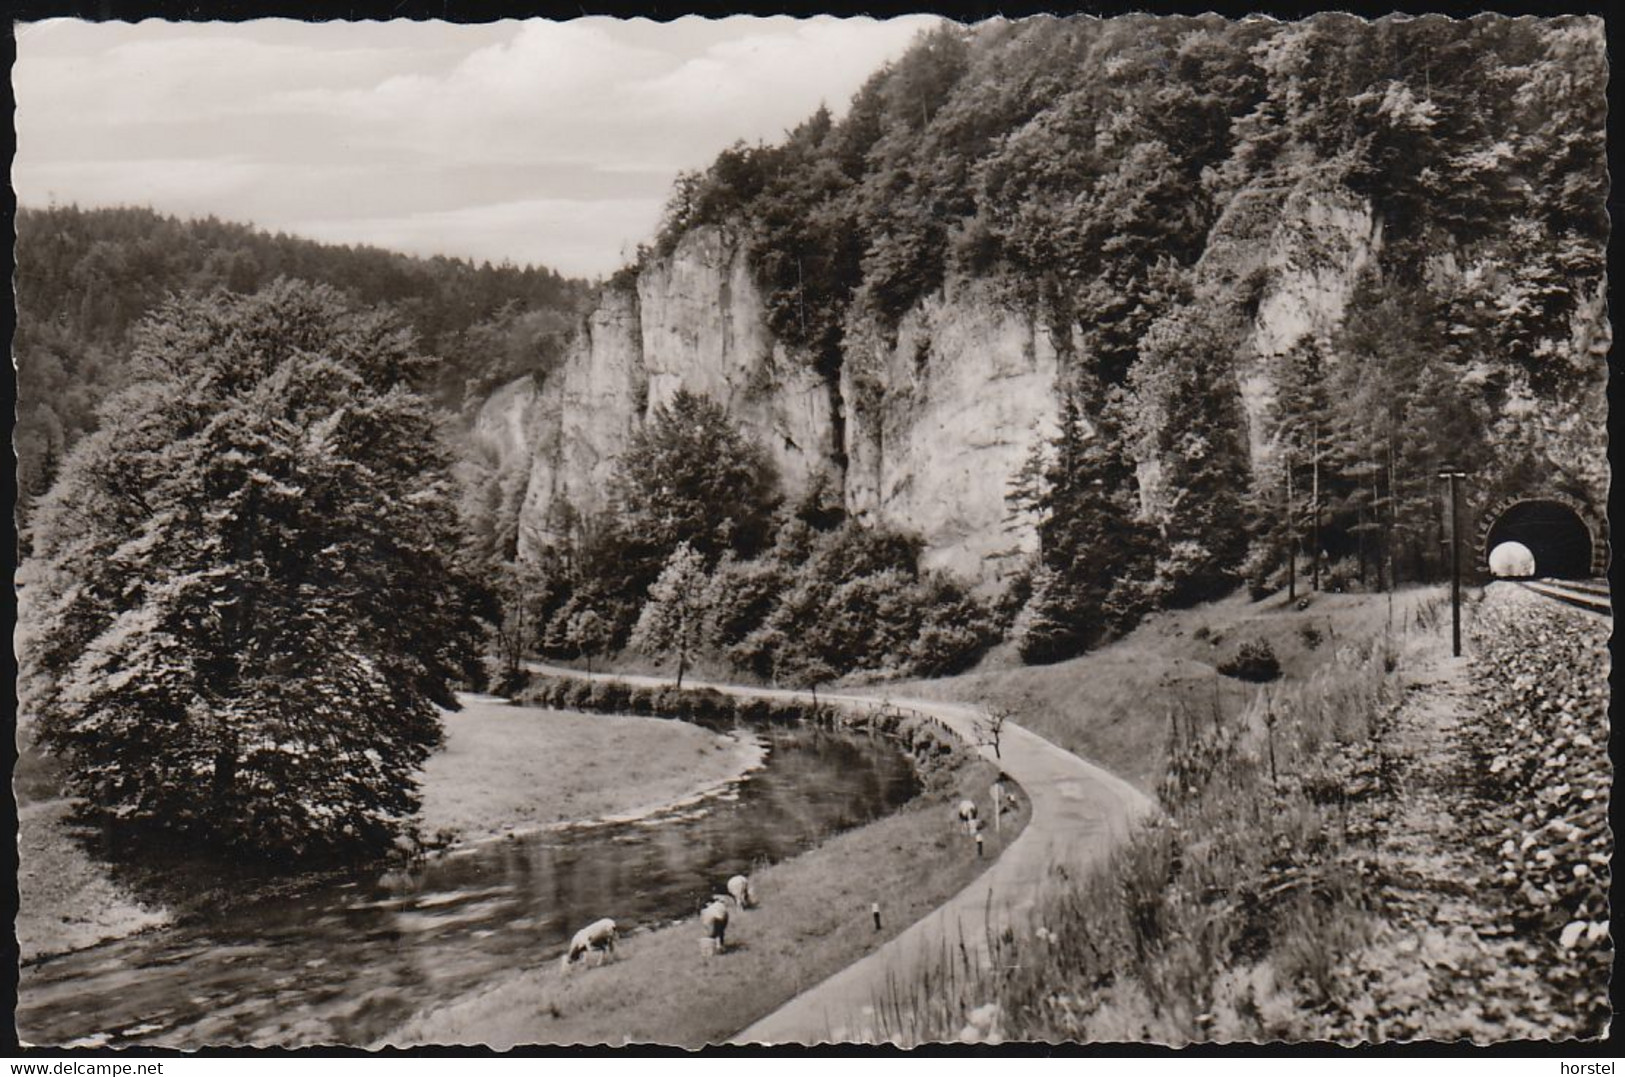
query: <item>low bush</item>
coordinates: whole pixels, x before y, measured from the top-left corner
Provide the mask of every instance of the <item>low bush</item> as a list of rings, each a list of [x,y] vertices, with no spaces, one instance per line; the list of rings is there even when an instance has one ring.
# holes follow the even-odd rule
[[[580,710],[593,709],[593,696],[594,682],[572,678],[564,680],[564,688],[560,696],[558,705],[567,709],[575,709]]]
[[[1280,663],[1271,646],[1266,640],[1243,642],[1235,656],[1219,664],[1218,671],[1223,675],[1250,682],[1261,683],[1275,680],[1281,676]]]
[[[684,712],[684,704],[681,690],[666,684],[651,689],[650,706],[650,714],[661,717],[680,718]]]
[[[736,714],[740,721],[749,724],[766,724],[770,722],[773,714],[772,706],[768,700],[760,697],[751,697],[738,701]]]
[[[623,712],[627,710],[630,693],[628,686],[621,682],[610,680],[592,681],[592,689],[589,697],[591,709],[601,712]]]

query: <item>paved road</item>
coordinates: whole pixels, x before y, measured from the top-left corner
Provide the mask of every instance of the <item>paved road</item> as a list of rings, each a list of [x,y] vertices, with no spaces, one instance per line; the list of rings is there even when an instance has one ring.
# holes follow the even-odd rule
[[[1001,734],[999,766],[1022,786],[1032,805],[1028,826],[989,869],[953,898],[869,955],[798,996],[735,1036],[736,1043],[812,1043],[878,1040],[870,1015],[873,1001],[883,997],[889,982],[908,983],[922,966],[963,945],[974,962],[986,963],[988,934],[1026,921],[1060,865],[1075,878],[1102,862],[1128,832],[1133,822],[1153,809],[1150,799],[1122,780],[1013,723],[1006,723]],[[889,698],[892,704],[934,715],[972,744],[976,741],[976,723],[986,715],[972,706],[925,700]],[[686,681],[733,694],[795,697],[806,693]],[[819,700],[861,706],[876,706],[881,700],[872,696],[820,693]],[[647,685],[670,683],[665,677],[625,676],[620,680]],[[537,672],[583,677],[578,671],[533,664]],[[993,759],[992,748],[982,747],[982,754]]]

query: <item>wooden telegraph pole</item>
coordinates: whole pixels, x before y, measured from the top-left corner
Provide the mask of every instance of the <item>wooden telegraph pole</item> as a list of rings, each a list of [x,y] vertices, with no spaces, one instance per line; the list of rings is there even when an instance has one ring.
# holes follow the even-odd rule
[[[1287,517],[1289,532],[1288,552],[1289,572],[1289,601],[1296,602],[1296,560],[1298,552],[1298,537],[1294,501],[1293,478],[1293,459],[1289,450],[1286,459],[1286,479]]]
[[[1440,470],[1439,477],[1448,481],[1449,513],[1449,539],[1451,551],[1452,601],[1452,654],[1458,658],[1461,654],[1460,610],[1461,606],[1460,591],[1461,574],[1460,566],[1458,481],[1466,479],[1466,472],[1448,465]]]
[[[1312,495],[1311,547],[1312,565],[1312,588],[1317,594],[1320,590],[1320,447],[1318,419],[1314,426],[1313,446]]]

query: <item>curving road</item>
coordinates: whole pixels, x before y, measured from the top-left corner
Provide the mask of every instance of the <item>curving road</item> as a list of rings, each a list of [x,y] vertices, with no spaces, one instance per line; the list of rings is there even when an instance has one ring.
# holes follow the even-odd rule
[[[883,997],[889,983],[909,983],[918,970],[963,946],[973,962],[986,963],[989,934],[1026,922],[1059,867],[1075,878],[1097,866],[1118,846],[1134,822],[1153,810],[1153,802],[1127,782],[1008,721],[1001,732],[999,766],[1022,786],[1032,805],[1028,826],[991,867],[966,888],[874,952],[798,996],[736,1035],[735,1043],[808,1043],[873,1041],[881,1037],[871,1019],[873,1001]],[[968,705],[887,697],[892,704],[936,716],[969,743],[976,743],[976,725],[986,714]],[[733,695],[807,698],[809,693],[687,680],[691,686],[713,688]],[[872,696],[820,693],[819,700],[861,706],[878,706],[882,700]],[[593,673],[593,679],[611,679],[651,686],[671,683],[668,678]],[[531,663],[528,668],[541,673],[580,677],[589,675],[563,668]],[[981,747],[982,755],[994,759],[991,747]]]

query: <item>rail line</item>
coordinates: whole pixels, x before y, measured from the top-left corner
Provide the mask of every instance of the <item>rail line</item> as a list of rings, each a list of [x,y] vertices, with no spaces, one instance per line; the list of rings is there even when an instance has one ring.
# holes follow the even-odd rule
[[[1575,607],[1600,616],[1611,617],[1611,600],[1609,588],[1605,580],[1573,580],[1533,579],[1516,581],[1524,588],[1549,599]]]

